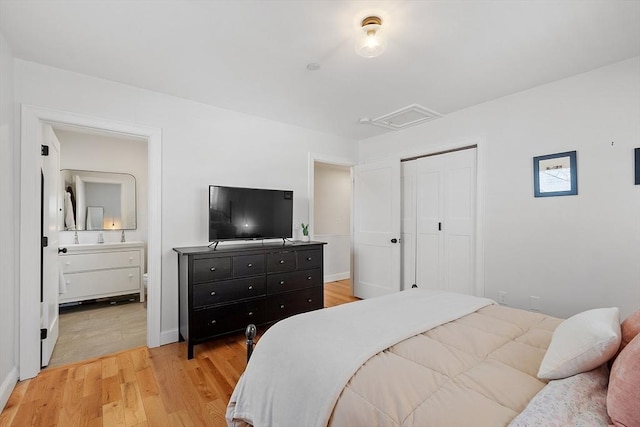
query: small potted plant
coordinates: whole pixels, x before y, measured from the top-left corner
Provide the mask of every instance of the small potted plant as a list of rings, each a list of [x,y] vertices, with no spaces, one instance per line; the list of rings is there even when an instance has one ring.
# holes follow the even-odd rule
[[[303,234],[302,239],[303,242],[307,242],[310,240],[308,226],[309,228],[309,224],[301,223],[302,231]]]

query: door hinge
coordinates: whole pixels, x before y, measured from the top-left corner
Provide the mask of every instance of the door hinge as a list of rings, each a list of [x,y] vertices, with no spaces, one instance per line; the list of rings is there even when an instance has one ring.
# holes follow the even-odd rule
[[[41,328],[40,333],[41,333],[40,338],[42,340],[46,339],[48,335],[48,329],[44,328]]]
[[[41,155],[44,156],[48,156],[49,154],[49,146],[45,145],[41,145]]]
[[[48,238],[47,236],[43,236],[42,239],[42,243],[41,241],[42,247],[48,247]]]

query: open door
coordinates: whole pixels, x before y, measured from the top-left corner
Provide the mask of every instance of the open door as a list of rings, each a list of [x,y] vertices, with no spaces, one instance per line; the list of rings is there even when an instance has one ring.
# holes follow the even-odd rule
[[[42,239],[41,262],[41,307],[40,314],[41,336],[41,366],[45,368],[48,364],[58,337],[59,317],[58,297],[59,293],[59,269],[58,258],[59,236],[58,226],[62,212],[62,207],[60,189],[60,145],[50,125],[43,125],[41,166],[42,174],[42,209]]]
[[[354,295],[360,298],[374,297],[400,291],[400,263],[401,259],[400,230],[401,221],[400,214],[401,207],[400,162],[398,158],[354,166]]]

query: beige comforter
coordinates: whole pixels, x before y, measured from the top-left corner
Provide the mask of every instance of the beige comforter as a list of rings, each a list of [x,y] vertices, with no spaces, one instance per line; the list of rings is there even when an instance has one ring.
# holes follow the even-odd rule
[[[465,426],[506,426],[546,384],[535,377],[554,329],[562,320],[544,315],[495,305],[490,305],[466,316],[405,340],[372,357],[353,376],[338,399],[329,424],[333,426]]]

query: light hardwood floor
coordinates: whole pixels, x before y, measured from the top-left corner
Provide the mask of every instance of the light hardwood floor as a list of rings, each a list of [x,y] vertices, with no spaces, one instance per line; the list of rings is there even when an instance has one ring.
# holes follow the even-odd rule
[[[164,426],[226,426],[225,415],[227,402],[246,364],[245,336],[237,334],[196,346],[194,359],[186,360],[186,343],[176,343],[152,349],[141,347],[114,354],[46,370],[35,378],[18,383],[0,417],[0,426]],[[325,284],[325,308],[357,300],[351,295],[349,280]]]

